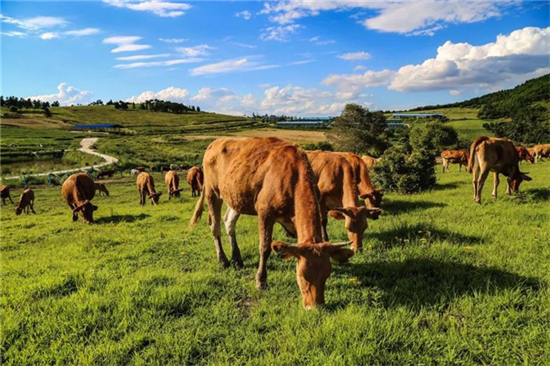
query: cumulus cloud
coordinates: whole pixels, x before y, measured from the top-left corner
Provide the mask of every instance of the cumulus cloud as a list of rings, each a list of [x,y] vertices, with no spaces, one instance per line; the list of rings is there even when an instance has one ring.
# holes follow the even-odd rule
[[[217,105],[221,105],[230,102],[239,98],[236,93],[226,88],[221,88],[217,89],[215,88],[205,87],[201,88],[197,94],[190,99],[194,101],[203,102],[208,101]]]
[[[246,11],[243,11],[235,13],[235,14],[236,17],[240,17],[246,20],[250,20],[252,16],[252,15],[249,11],[245,10]]]
[[[195,46],[191,47],[180,47],[176,48],[177,51],[188,57],[192,57],[208,55],[209,53],[208,51],[213,49],[215,48],[205,44]]]
[[[372,56],[368,53],[363,51],[358,51],[360,52],[353,52],[340,55],[336,56],[341,59],[350,61],[365,60],[369,59]]]
[[[186,11],[193,7],[190,4],[178,2],[158,0],[103,0],[106,3],[115,7],[124,8],[136,11],[143,11],[150,12],[161,17],[178,17],[184,15]]]
[[[184,89],[178,88],[172,86],[165,89],[161,90],[157,92],[151,91],[146,91],[136,96],[133,96],[127,99],[126,98],[126,102],[135,103],[139,103],[143,102],[147,100],[157,99],[166,101],[179,102],[187,102],[187,98],[189,94],[188,90]]]
[[[391,81],[394,76],[394,72],[388,69],[380,71],[375,71],[369,70],[362,74],[333,74],[328,76],[322,81],[322,85],[325,85],[335,87],[338,92],[336,95],[338,99],[354,99],[358,98],[360,93],[363,89],[382,85],[386,85]]]
[[[60,104],[65,106],[67,105],[86,104],[90,102],[93,94],[88,91],[83,91],[70,86],[65,83],[61,83],[57,88],[58,92],[54,94],[43,95],[29,96],[28,98],[32,99],[36,99],[40,100],[44,102],[50,102],[59,101]]]
[[[136,36],[116,36],[114,37],[110,37],[103,40],[103,43],[108,44],[114,44],[118,46],[111,50],[112,53],[129,52],[148,49],[152,47],[149,45],[145,45],[134,43],[142,39],[142,37]]]
[[[294,34],[301,26],[297,24],[293,24],[289,25],[270,27],[266,28],[260,36],[260,39],[264,41],[269,41],[269,40],[273,41],[286,42],[290,35]]]

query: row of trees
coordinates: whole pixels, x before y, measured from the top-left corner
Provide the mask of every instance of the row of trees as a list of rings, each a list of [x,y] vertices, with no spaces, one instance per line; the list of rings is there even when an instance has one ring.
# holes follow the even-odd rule
[[[18,110],[23,109],[43,109],[53,107],[59,107],[60,105],[58,101],[55,101],[51,103],[38,100],[39,99],[31,100],[30,98],[24,99],[26,98],[20,98],[13,96],[6,97],[0,96],[0,106],[9,108],[14,107]]]
[[[121,100],[113,102],[114,101],[110,100],[104,105],[113,105],[115,109],[127,110],[131,106],[134,110],[138,104],[139,105],[139,109],[143,110],[147,110],[155,112],[162,112],[179,114],[183,113],[194,112],[200,112],[201,110],[199,106],[189,106],[182,103],[154,99],[152,100],[148,100],[141,103],[137,104],[133,102],[129,103]],[[97,101],[90,103],[90,105],[103,105],[103,100],[97,100]]]

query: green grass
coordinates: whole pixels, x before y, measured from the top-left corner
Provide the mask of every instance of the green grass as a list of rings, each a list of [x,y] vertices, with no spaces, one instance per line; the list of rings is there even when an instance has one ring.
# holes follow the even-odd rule
[[[94,226],[71,222],[71,213],[61,198],[59,187],[35,189],[37,215],[15,216],[12,206],[1,209],[1,353],[5,365],[74,364],[93,365],[299,365],[478,364],[505,365],[550,364],[550,212],[550,169],[547,163],[521,167],[531,173],[534,181],[524,183],[519,198],[504,197],[504,183],[500,188],[501,197],[495,202],[490,197],[490,181],[485,187],[482,206],[472,203],[471,176],[464,172],[438,173],[438,189],[411,197],[388,193],[383,200],[384,214],[379,220],[369,222],[364,253],[355,256],[348,265],[335,267],[326,287],[327,309],[306,311],[301,308],[294,261],[285,262],[273,255],[268,262],[270,290],[261,293],[253,286],[258,260],[257,219],[243,215],[238,225],[238,238],[245,262],[243,271],[221,270],[216,263],[212,239],[205,218],[191,231],[187,225],[195,201],[187,189],[182,199],[168,202],[164,192],[159,206],[139,207],[137,190],[133,181],[108,185],[112,197],[96,197],[93,202],[99,206]],[[342,222],[330,221],[329,230],[333,242],[347,239]],[[288,241],[278,227],[274,238]],[[155,174],[158,188],[164,190],[161,175]],[[224,245],[228,251],[228,240],[224,234]]]
[[[83,137],[89,137],[89,134],[79,133],[73,133],[67,130],[55,129],[40,129],[11,126],[2,124],[0,127],[0,144],[3,154],[10,153],[17,153],[33,151],[50,151],[78,147],[80,142]]]

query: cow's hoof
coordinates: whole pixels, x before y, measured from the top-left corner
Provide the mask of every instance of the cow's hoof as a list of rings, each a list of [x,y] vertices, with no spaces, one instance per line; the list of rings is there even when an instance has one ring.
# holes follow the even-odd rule
[[[256,284],[256,288],[259,290],[267,290],[268,288],[268,286],[266,282],[261,282],[257,281]]]
[[[241,259],[240,261],[238,260],[232,260],[233,266],[236,270],[240,270],[244,268],[244,264]]]
[[[226,269],[230,267],[230,262],[226,260],[225,261],[223,260],[218,260],[219,263],[223,269]]]

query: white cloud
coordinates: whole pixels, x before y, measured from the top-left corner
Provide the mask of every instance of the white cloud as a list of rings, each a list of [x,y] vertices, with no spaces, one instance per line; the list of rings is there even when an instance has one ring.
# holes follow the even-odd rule
[[[363,65],[358,65],[354,67],[353,71],[357,72],[358,71],[362,71],[367,69],[367,67]]]
[[[58,87],[58,93],[46,95],[29,96],[28,98],[33,99],[37,99],[43,101],[51,102],[58,101],[62,105],[67,105],[86,104],[90,102],[93,94],[88,91],[82,91],[71,86],[68,86],[67,83],[61,83]]]
[[[200,75],[217,74],[235,72],[249,71],[264,70],[273,68],[280,67],[280,65],[262,65],[255,61],[250,60],[257,57],[251,56],[253,57],[225,60],[220,62],[209,64],[204,65],[190,70],[191,75],[197,76]]]
[[[26,33],[17,31],[12,31],[8,32],[2,32],[1,35],[9,37],[23,37],[27,34]]]
[[[64,32],[65,35],[72,36],[87,36],[96,34],[100,33],[100,30],[96,28],[83,28],[85,29],[73,30]]]
[[[249,11],[245,10],[246,11],[243,11],[235,13],[235,14],[236,17],[240,17],[246,20],[250,20],[252,16],[252,15]]]
[[[283,42],[287,41],[289,36],[295,33],[301,26],[297,24],[290,24],[292,25],[280,26],[270,27],[266,28],[260,36],[260,39],[264,41],[272,40],[275,41]]]
[[[143,60],[157,58],[161,58],[170,56],[170,54],[153,54],[149,55],[136,55],[130,56],[118,57],[115,59],[122,61],[130,61]]]
[[[454,96],[458,96],[462,94],[463,93],[459,90],[451,90],[449,91],[450,95]]]
[[[159,38],[158,40],[165,43],[182,43],[187,41],[190,39],[180,38]]]
[[[208,101],[212,102],[217,105],[222,105],[240,98],[232,91],[226,88],[221,88],[217,89],[215,88],[205,87],[201,88],[197,94],[190,99],[192,100],[202,102]]]
[[[254,49],[258,47],[257,46],[241,42],[233,42],[231,43],[237,46],[250,49]]]
[[[166,101],[179,102],[187,102],[187,98],[189,94],[188,90],[184,89],[178,88],[172,86],[165,89],[161,90],[157,92],[150,91],[146,91],[142,93],[137,96],[133,96],[127,99],[126,98],[126,102],[135,103],[139,103],[143,102],[147,100],[157,99]]]
[[[144,45],[136,44],[134,43],[142,39],[142,37],[136,36],[116,36],[114,37],[110,37],[103,40],[103,43],[108,44],[115,44],[119,46],[111,50],[112,53],[129,52],[148,49],[152,47],[149,45]]]
[[[163,61],[139,62],[130,63],[126,64],[118,64],[114,66],[114,68],[121,69],[129,69],[147,67],[170,66],[178,65],[180,64],[195,63],[203,61],[203,59],[197,58],[186,58],[184,59],[178,59]]]
[[[178,17],[185,14],[185,11],[189,10],[192,6],[186,3],[168,1],[158,0],[139,0],[135,1],[131,0],[102,0],[107,4],[121,8],[125,8],[136,11],[145,11],[150,12],[161,17]]]
[[[210,53],[207,51],[214,49],[214,47],[212,47],[206,44],[202,44],[192,47],[180,47],[176,48],[177,51],[188,57],[192,57],[208,55]]]
[[[317,45],[325,45],[334,44],[337,42],[334,40],[320,40],[320,36],[316,36],[311,38],[310,37],[309,41]]]
[[[0,13],[0,20],[4,23],[16,25],[17,27],[32,31],[37,31],[43,29],[66,26],[69,23],[65,19],[61,17],[39,16],[30,18],[20,19],[5,16]]]
[[[363,51],[358,51],[360,52],[353,52],[344,54],[337,56],[339,58],[345,60],[351,61],[362,60],[366,60],[370,58],[372,56],[368,53]]]
[[[60,34],[55,32],[45,32],[40,35],[40,38],[44,40],[50,40],[55,38],[59,38],[60,36]]]
[[[250,93],[249,93],[242,97],[241,101],[241,105],[244,107],[254,107],[257,103],[257,99]]]
[[[326,77],[320,84],[335,87],[338,92],[336,95],[338,99],[357,99],[362,89],[383,85],[387,85],[392,79],[395,73],[389,70],[375,71],[369,70],[362,74],[333,74]]]

